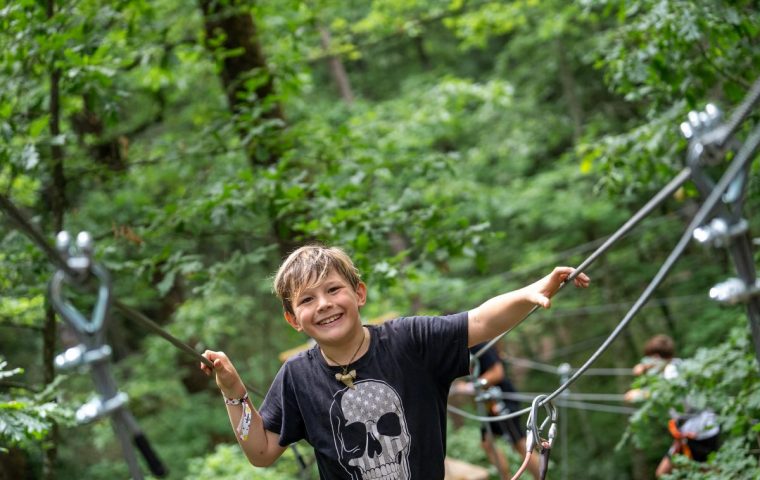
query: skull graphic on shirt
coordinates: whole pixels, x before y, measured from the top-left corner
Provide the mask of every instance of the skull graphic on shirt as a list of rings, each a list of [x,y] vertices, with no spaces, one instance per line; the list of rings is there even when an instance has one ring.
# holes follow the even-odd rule
[[[385,382],[373,380],[356,381],[355,389],[347,388],[337,393],[330,408],[331,422],[335,444],[341,465],[351,474],[352,480],[368,480],[372,479],[395,480],[406,480],[410,478],[408,458],[410,445],[410,437],[401,399],[395,390]]]

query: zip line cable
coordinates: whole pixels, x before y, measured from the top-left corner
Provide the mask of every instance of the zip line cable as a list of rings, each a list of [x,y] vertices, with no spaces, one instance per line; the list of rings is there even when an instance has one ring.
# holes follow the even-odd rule
[[[607,235],[590,241],[585,243],[551,255],[548,260],[521,266],[504,274],[498,275],[496,279],[500,282],[510,281],[517,277],[554,265],[575,255],[587,252],[596,248],[608,240],[611,235]],[[644,231],[648,228],[676,219],[674,211],[669,214],[653,218],[650,225],[637,231]],[[467,283],[470,287],[474,286],[476,287],[484,285],[494,280],[491,278],[481,277]],[[446,300],[448,296],[441,294],[429,298],[425,301],[432,303]]]
[[[51,262],[73,278],[77,278],[80,274],[71,269],[67,263],[55,249],[49,245],[38,229],[29,222],[24,214],[4,195],[0,193],[0,210],[4,211],[16,226],[31,239],[33,243],[43,251]],[[182,351],[196,358],[213,370],[213,363],[201,354],[185,343],[173,336],[148,317],[117,299],[112,299],[112,305],[128,318],[160,336]],[[303,473],[308,467],[303,457],[298,450],[295,444],[289,445]],[[261,398],[265,396],[261,391],[245,383],[246,390]]]
[[[560,290],[567,283],[571,281],[595,261],[613,245],[646,217],[661,203],[685,183],[691,177],[691,168],[686,167],[678,174],[637,212],[614,233],[583,262],[567,278],[559,288]],[[504,336],[511,331],[514,327],[499,335],[484,345],[474,356],[473,361],[480,357],[490,348]],[[538,309],[536,305],[524,318],[523,320],[528,317]]]
[[[547,373],[558,374],[562,371],[560,368],[556,366],[538,362],[532,360],[506,355],[505,360],[511,365],[528,367],[534,370],[542,371]],[[586,375],[607,376],[628,376],[632,375],[631,369],[621,368],[598,368],[596,369],[590,369],[586,370]]]
[[[628,312],[615,328],[609,336],[581,367],[576,370],[561,386],[543,399],[541,405],[545,404],[556,398],[580,377],[608,348],[651,296],[686,248],[692,237],[694,230],[704,223],[721,201],[724,193],[739,174],[744,170],[760,144],[760,126],[757,126],[751,133],[705,201],[696,213],[680,239],[657,273]],[[526,408],[519,411],[504,415],[491,417],[479,417],[468,414],[467,418],[485,422],[494,422],[509,419],[529,412],[531,408]],[[588,260],[581,264],[575,272],[569,276],[565,283],[578,274],[590,263],[595,255],[592,255]],[[485,347],[475,355],[484,352]],[[691,170],[687,167],[682,173]],[[534,308],[529,314],[538,309]]]

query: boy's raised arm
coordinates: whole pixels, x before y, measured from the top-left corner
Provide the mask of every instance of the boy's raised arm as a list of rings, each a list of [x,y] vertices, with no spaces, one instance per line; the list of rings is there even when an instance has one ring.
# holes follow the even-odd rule
[[[468,346],[473,346],[489,340],[502,333],[512,328],[523,320],[536,304],[544,308],[549,308],[551,303],[550,299],[562,283],[575,270],[570,267],[556,267],[550,274],[534,283],[519,289],[491,298],[479,306],[469,311],[468,320]],[[582,272],[574,280],[575,286],[586,288],[589,284],[590,278]]]
[[[250,463],[259,467],[265,467],[270,465],[282,455],[286,448],[279,445],[279,434],[266,430],[263,424],[263,420],[249,398],[244,399],[250,409],[251,417],[246,439],[241,438],[241,433],[237,430],[244,412],[244,405],[227,403],[228,415],[237,439]],[[240,400],[246,393],[245,386],[231,361],[223,352],[217,352],[206,350],[203,355],[213,363],[214,367],[213,371],[205,364],[201,362],[201,369],[208,375],[214,373],[218,385],[225,399]]]

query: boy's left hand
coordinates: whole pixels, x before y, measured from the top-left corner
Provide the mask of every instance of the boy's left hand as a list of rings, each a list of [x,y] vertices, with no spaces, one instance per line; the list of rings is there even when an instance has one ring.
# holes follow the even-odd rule
[[[550,298],[557,292],[561,284],[576,270],[571,267],[559,266],[561,267],[555,267],[553,271],[545,277],[536,282],[529,287],[528,296],[529,301],[544,308],[549,308],[551,304]],[[573,280],[576,287],[585,288],[589,286],[590,282],[590,278],[584,273],[579,273]]]

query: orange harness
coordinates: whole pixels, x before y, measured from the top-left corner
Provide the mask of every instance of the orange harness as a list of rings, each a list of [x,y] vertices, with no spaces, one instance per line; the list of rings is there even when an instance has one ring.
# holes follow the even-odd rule
[[[679,453],[685,455],[688,459],[693,459],[692,453],[687,441],[696,438],[696,434],[692,433],[683,433],[679,430],[675,419],[670,419],[668,425],[669,432],[674,439],[672,450],[674,455]]]

